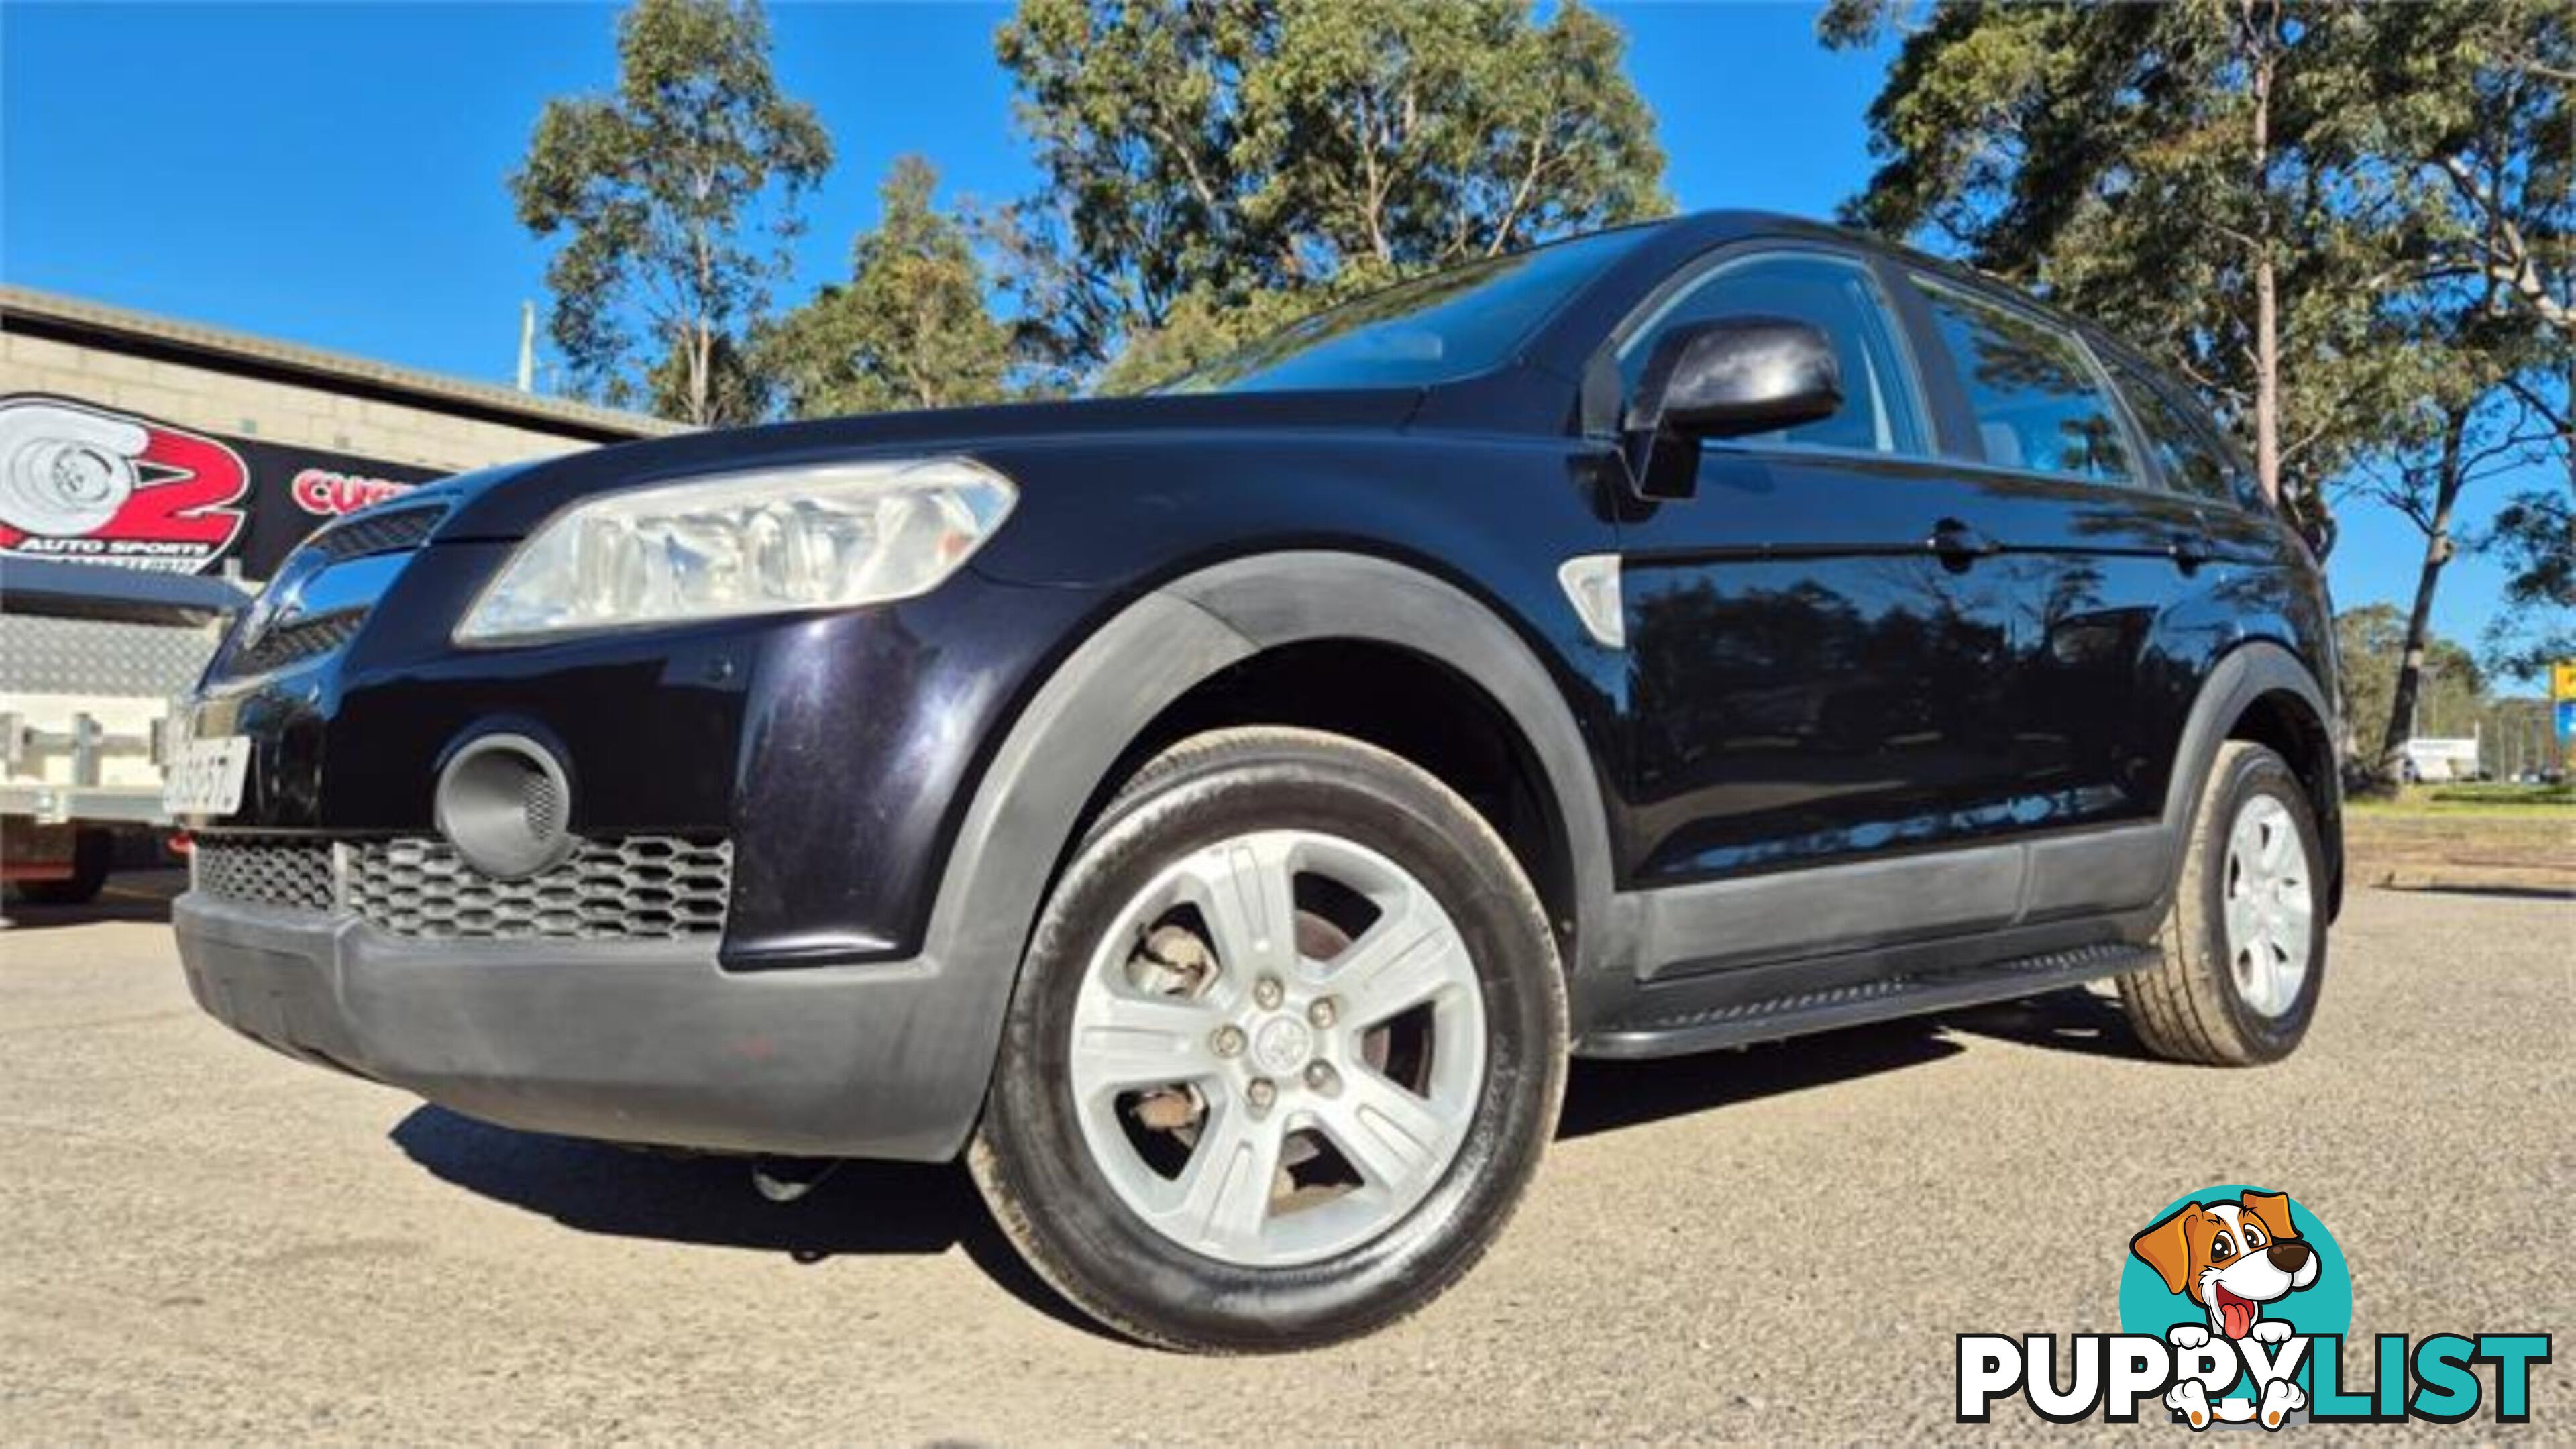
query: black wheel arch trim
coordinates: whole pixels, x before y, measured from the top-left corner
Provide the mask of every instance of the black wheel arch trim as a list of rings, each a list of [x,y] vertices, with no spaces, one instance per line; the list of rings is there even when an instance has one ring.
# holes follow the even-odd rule
[[[1562,824],[1575,888],[1575,940],[1587,955],[1610,913],[1610,856],[1603,799],[1572,710],[1530,647],[1502,619],[1456,586],[1401,564],[1363,555],[1299,551],[1247,556],[1175,579],[1113,614],[1053,669],[1018,715],[981,776],[949,852],[919,958],[884,969],[922,971],[947,978],[944,989],[916,998],[911,1053],[951,1064],[937,1073],[932,1109],[962,1145],[980,1110],[1021,962],[1048,892],[1108,774],[1163,710],[1212,675],[1267,649],[1310,640],[1349,639],[1396,644],[1434,656],[1487,693],[1518,725],[1544,773]]]
[[[1573,931],[1567,966],[1577,972],[1601,958],[1614,890],[1607,803],[1581,730],[1562,690],[1524,638],[1492,608],[1450,582],[1410,566],[1369,555],[1296,550],[1245,557],[1177,579],[1164,591],[1203,609],[1260,651],[1319,639],[1391,644],[1435,659],[1483,692],[1510,719],[1546,781],[1549,809],[1572,875]]]
[[[2236,724],[2257,700],[2274,693],[2289,693],[2306,707],[2327,744],[2329,756],[2317,770],[2312,803],[2329,861],[2329,920],[2340,908],[2344,875],[2339,768],[2332,754],[2337,715],[2313,672],[2288,647],[2268,639],[2248,639],[2221,657],[2204,681],[2180,735],[2161,817],[2170,829],[2168,878],[2178,875],[2194,827],[2201,796],[2221,747]]]

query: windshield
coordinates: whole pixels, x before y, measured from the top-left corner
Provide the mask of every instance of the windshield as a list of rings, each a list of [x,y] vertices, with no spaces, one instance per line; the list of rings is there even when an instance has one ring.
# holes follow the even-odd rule
[[[1626,228],[1465,265],[1399,284],[1309,317],[1154,390],[1167,393],[1237,392],[1418,386],[1467,376],[1493,368],[1555,307],[1638,243],[1648,228]]]

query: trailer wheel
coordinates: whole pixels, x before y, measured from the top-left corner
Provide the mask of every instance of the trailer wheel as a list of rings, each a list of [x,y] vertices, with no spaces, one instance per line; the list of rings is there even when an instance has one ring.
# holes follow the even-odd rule
[[[115,841],[112,833],[104,829],[86,828],[77,831],[74,847],[72,875],[66,879],[22,882],[15,887],[22,899],[30,904],[67,906],[88,904],[99,895],[109,874]]]

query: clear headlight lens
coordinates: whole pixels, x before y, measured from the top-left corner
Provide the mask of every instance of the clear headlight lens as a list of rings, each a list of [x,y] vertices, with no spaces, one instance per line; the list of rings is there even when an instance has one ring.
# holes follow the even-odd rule
[[[998,528],[1017,494],[1007,479],[964,458],[937,458],[828,464],[740,474],[603,496],[559,513],[517,549],[455,632],[460,643],[493,643],[649,623],[852,606],[914,597],[937,587]]]

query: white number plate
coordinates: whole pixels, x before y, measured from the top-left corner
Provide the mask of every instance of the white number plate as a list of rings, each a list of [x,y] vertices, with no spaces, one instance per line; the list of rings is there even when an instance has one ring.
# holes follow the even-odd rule
[[[187,741],[165,775],[164,808],[170,814],[228,815],[239,808],[249,765],[249,740],[243,737],[231,736]]]

